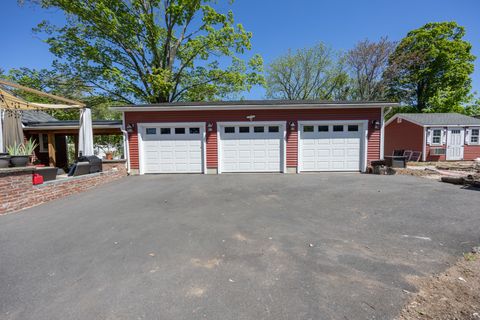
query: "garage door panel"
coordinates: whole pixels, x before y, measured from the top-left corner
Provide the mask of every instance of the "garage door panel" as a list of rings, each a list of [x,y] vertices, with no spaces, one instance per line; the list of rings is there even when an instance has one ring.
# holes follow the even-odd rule
[[[169,127],[171,134],[158,134],[154,135],[146,134],[145,128],[142,133],[142,165],[144,173],[199,173],[203,172],[203,128],[200,129],[200,134],[193,132],[199,132],[194,129],[190,131],[189,125],[183,126],[176,125],[175,127]],[[156,128],[156,132],[160,133],[162,128],[168,128],[167,124],[152,125],[147,128]],[[176,128],[183,128],[184,134],[174,134]],[[197,124],[194,128],[200,128]]]
[[[303,125],[300,125],[300,142],[299,146],[300,150],[300,154],[299,163],[302,171],[359,171],[361,160],[361,130],[354,132],[343,131],[335,132],[331,130],[333,125],[329,125],[329,132],[325,131],[319,132],[318,125],[314,125],[314,132],[303,132]],[[343,127],[348,128],[345,124]],[[308,126],[311,127],[310,123]]]
[[[220,136],[219,150],[220,158],[220,166],[222,172],[280,172],[282,167],[282,145],[283,133],[280,129],[278,133],[271,133],[265,132],[269,127],[247,123],[239,125],[231,125],[219,126]],[[235,128],[235,133],[225,133],[225,126]],[[238,127],[249,127],[249,133],[241,133]],[[263,132],[257,127],[263,127]],[[254,127],[258,128],[256,133]]]

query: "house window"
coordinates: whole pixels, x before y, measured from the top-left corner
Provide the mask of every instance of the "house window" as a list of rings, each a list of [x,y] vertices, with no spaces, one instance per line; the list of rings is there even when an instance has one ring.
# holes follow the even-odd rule
[[[146,128],[146,134],[149,135],[155,135],[156,133],[156,128]]]
[[[39,134],[39,150],[41,153],[45,153],[48,152],[48,134]]]
[[[434,129],[432,135],[432,144],[437,145],[441,145],[442,143],[442,130],[440,129]]]
[[[479,144],[480,138],[480,129],[473,129],[471,130],[470,143],[475,144]]]

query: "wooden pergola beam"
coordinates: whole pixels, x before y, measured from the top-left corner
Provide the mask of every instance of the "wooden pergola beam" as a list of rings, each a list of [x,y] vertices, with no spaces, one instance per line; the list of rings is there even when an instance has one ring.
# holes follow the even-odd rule
[[[77,105],[82,108],[87,106],[84,103],[74,100],[62,97],[47,93],[34,89],[27,87],[14,83],[1,79],[0,80],[0,84],[18,89],[32,93],[36,94],[40,96],[47,97],[55,100],[60,101],[74,105]]]

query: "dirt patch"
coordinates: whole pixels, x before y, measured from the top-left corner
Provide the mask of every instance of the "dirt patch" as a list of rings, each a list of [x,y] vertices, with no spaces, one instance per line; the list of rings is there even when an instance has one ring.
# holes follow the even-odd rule
[[[480,320],[480,255],[468,253],[461,260],[442,274],[426,278],[417,278],[412,281],[414,285],[418,288],[419,292],[414,295],[412,300],[403,310],[397,320],[430,319],[453,319]]]

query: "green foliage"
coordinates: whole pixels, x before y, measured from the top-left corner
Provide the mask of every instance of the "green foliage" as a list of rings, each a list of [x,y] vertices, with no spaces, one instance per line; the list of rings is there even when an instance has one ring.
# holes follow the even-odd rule
[[[312,48],[300,49],[294,52],[290,51],[285,55],[278,58],[271,63],[267,70],[267,93],[268,97],[277,99],[300,100],[338,100],[345,99],[348,94],[348,85],[350,80],[344,66],[344,58],[324,44],[320,43]]]
[[[87,84],[117,100],[129,103],[157,103],[184,100],[215,100],[250,89],[254,85],[263,83],[262,69],[263,63],[260,56],[256,55],[246,62],[238,57],[251,49],[251,33],[246,31],[241,24],[235,24],[232,12],[220,13],[214,8],[215,0],[86,0],[82,1],[60,0],[31,1],[40,3],[45,8],[60,9],[67,15],[67,23],[63,26],[56,26],[47,21],[41,22],[36,29],[38,33],[47,35],[46,41],[50,47],[50,51],[60,59],[56,64],[63,74],[81,78]]]
[[[389,60],[389,65],[384,75],[389,89],[389,98],[414,107],[417,112],[464,112],[463,105],[470,100],[471,80],[470,76],[473,71],[475,57],[471,53],[472,45],[463,39],[465,32],[464,28],[453,22],[442,22],[440,23],[429,23],[418,29],[411,31],[399,44]]]
[[[121,102],[112,100],[108,97],[97,94],[91,86],[87,86],[84,81],[77,77],[73,77],[62,74],[59,70],[19,68],[20,69],[10,69],[7,74],[0,73],[0,77],[31,88],[56,95],[81,101],[92,107],[92,119],[118,120],[122,117],[120,113],[109,110],[110,106],[119,104]],[[80,117],[78,109],[41,109],[60,120],[76,120]],[[20,90],[12,90],[17,94],[27,101],[42,103],[58,103],[57,101],[28,92]]]
[[[8,146],[6,147],[7,151],[11,156],[15,156],[22,155],[28,156],[32,155],[35,149],[38,145],[31,137],[29,140],[23,143],[14,145],[12,146]]]

